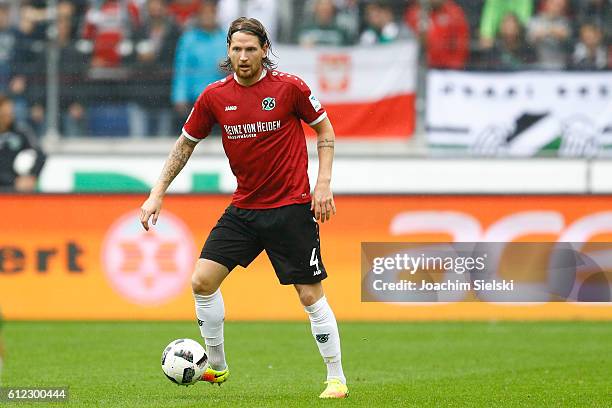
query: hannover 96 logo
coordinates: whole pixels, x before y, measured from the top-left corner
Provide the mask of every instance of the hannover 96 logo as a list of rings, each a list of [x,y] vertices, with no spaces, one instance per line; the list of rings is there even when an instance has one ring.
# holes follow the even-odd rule
[[[270,111],[274,109],[276,105],[275,98],[269,97],[267,97],[262,100],[262,109],[266,111]]]

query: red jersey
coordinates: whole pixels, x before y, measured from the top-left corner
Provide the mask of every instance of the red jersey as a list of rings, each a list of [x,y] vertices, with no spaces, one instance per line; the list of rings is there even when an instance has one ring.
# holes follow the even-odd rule
[[[300,119],[312,126],[327,118],[325,110],[306,84],[296,76],[276,71],[268,72],[264,70],[259,81],[249,87],[241,86],[232,75],[209,85],[196,100],[194,107],[182,130],[183,136],[196,142],[206,137],[215,123],[220,125],[222,132],[222,142],[233,173],[236,177],[238,186],[233,196],[232,205],[247,209],[264,209],[311,202],[310,189],[307,171],[308,159],[305,137]]]

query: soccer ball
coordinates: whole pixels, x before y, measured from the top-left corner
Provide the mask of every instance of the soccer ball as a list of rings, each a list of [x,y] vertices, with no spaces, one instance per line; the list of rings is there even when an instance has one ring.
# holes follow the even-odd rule
[[[195,384],[201,377],[206,369],[208,358],[204,348],[200,343],[190,339],[178,339],[171,342],[163,351],[161,362],[162,369],[167,378],[176,384],[187,386]]]

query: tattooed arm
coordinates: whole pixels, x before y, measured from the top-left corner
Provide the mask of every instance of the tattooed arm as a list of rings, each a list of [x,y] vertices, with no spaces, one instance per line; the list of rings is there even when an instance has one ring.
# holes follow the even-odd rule
[[[334,152],[335,136],[332,125],[328,118],[326,118],[312,128],[317,132],[317,147],[319,162],[318,176],[312,199],[311,208],[314,211],[316,219],[322,222],[329,220],[332,214],[336,215],[336,209],[331,188],[331,177]]]
[[[160,176],[156,184],[152,189],[148,198],[141,207],[141,213],[140,220],[145,230],[149,231],[149,220],[152,215],[152,222],[155,226],[161,210],[163,198],[170,184],[183,168],[189,159],[197,143],[190,140],[185,137],[181,136],[177,140],[166,161]]]

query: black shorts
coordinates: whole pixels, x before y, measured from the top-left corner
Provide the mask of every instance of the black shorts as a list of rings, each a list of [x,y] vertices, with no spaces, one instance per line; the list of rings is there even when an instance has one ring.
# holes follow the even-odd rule
[[[246,267],[265,249],[280,282],[284,285],[295,284],[307,284],[319,282],[327,277],[321,257],[319,234],[319,227],[310,208],[310,203],[284,206],[279,208],[255,210],[238,208],[230,205],[212,230],[202,250],[200,258],[212,260],[226,266],[230,271],[238,265]]]

